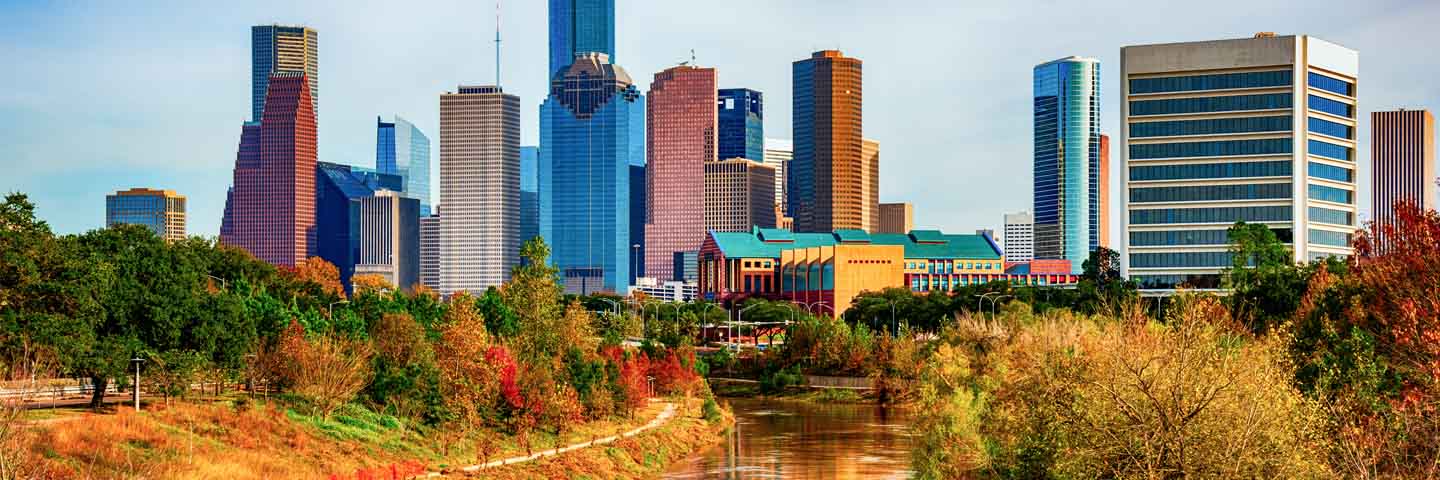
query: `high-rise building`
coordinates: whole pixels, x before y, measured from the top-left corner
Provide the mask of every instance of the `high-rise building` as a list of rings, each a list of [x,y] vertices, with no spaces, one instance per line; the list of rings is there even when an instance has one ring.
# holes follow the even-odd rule
[[[742,158],[733,158],[718,162],[709,162],[704,165],[703,231],[748,232],[754,227],[775,228],[776,224],[775,205],[773,193],[774,169],[762,163]],[[698,251],[698,247],[686,251]]]
[[[882,203],[878,205],[879,227],[875,233],[889,233],[904,234],[914,230],[914,205],[905,201],[901,203]]]
[[[1034,155],[1033,171],[1034,242],[1034,257],[1038,259],[1068,259],[1076,273],[1092,251],[1100,244],[1100,150],[1101,146],[1099,94],[1100,64],[1094,58],[1068,57],[1038,65],[1033,70],[1033,132]]]
[[[230,217],[222,222],[231,234],[221,242],[245,249],[258,258],[276,265],[293,266],[302,262],[314,252],[317,134],[307,76],[303,73],[276,72],[269,79],[261,122],[248,122],[242,126],[242,135],[233,177],[233,192],[230,196]]]
[[[122,224],[133,224],[145,226],[159,236],[170,241],[183,240],[186,236],[186,197],[171,190],[160,190],[140,188],[119,191],[106,197],[106,227]]]
[[[381,173],[398,175],[402,177],[404,185],[403,192],[404,196],[420,200],[421,215],[428,216],[431,210],[430,185],[431,157],[431,146],[430,139],[414,125],[397,115],[392,122],[384,122],[377,116],[377,127],[376,170]]]
[[[1101,134],[1100,139],[1100,145],[1097,194],[1098,198],[1098,222],[1099,246],[1108,248],[1112,246],[1110,242],[1110,194],[1109,190],[1110,154],[1110,139],[1109,135]]]
[[[396,175],[371,172],[364,168],[326,162],[317,162],[314,199],[315,209],[315,249],[312,255],[317,256],[336,266],[342,283],[348,290],[358,262],[361,250],[361,203],[363,199],[371,197],[378,191],[399,189],[403,183],[402,178]]]
[[[658,278],[672,278],[673,252],[696,251],[703,240],[706,226],[706,203],[695,199],[696,191],[704,192],[706,185],[706,163],[715,161],[717,148],[717,124],[716,69],[690,66],[676,66],[656,73],[647,96],[646,220],[644,243],[647,273]]]
[[[647,194],[646,190],[647,167],[643,165],[636,165],[629,165],[630,177],[630,219],[629,229],[631,242],[629,253],[631,271],[628,285],[636,285],[637,278],[645,276],[645,230],[647,218]]]
[[[541,107],[540,183],[541,234],[553,248],[553,262],[562,272],[568,293],[587,293],[599,291],[623,292],[629,278],[632,240],[629,227],[632,193],[631,165],[644,165],[644,147],[634,144],[644,138],[644,99],[623,69],[610,63],[608,56],[602,53],[577,54],[575,61],[552,80],[548,96]],[[449,216],[452,206],[447,203],[445,216]]]
[[[1124,181],[1122,254],[1124,274],[1151,288],[1218,286],[1221,271],[1232,265],[1226,229],[1238,221],[1269,226],[1293,250],[1296,262],[1351,253],[1350,237],[1356,227],[1355,145],[1358,53],[1308,35],[1282,36],[1264,33],[1253,38],[1123,47],[1122,52],[1122,103],[1121,169]]]
[[[1435,144],[1435,117],[1429,110],[1403,110],[1372,112],[1372,168],[1374,221],[1393,218],[1393,206],[1402,199],[1427,210],[1436,210],[1437,198]],[[1324,132],[1311,132],[1329,136],[1340,135],[1340,139],[1350,138],[1353,129],[1331,129]]]
[[[862,145],[862,185],[860,205],[863,229],[870,233],[878,232],[880,228],[879,178],[880,146],[879,142],[871,139],[864,139]]]
[[[409,291],[419,282],[420,258],[419,201],[392,190],[381,189],[373,195],[359,199],[359,253],[354,273],[379,275],[397,288]]]
[[[520,239],[522,245],[539,235],[539,216],[538,163],[539,149],[534,146],[521,146],[520,153]]]
[[[1003,244],[1006,263],[1022,263],[1029,262],[1034,259],[1033,241],[1034,229],[1034,217],[1028,211],[1010,214],[1004,214]]]
[[[420,283],[433,290],[438,292],[440,281],[440,218],[438,214],[423,217],[419,218],[419,229]]]
[[[570,66],[578,54],[593,53],[603,53],[613,60],[615,56],[615,0],[549,0],[549,67],[547,79],[552,79]]]
[[[273,74],[283,72],[305,74],[308,81],[308,90],[311,97],[312,115],[318,120],[319,103],[318,46],[318,33],[312,28],[301,26],[269,25],[252,26],[252,121],[258,122],[262,117],[267,95],[268,85]]]
[[[738,88],[718,90],[718,118],[719,138],[717,150],[719,159],[742,158],[758,161],[764,160],[765,144],[763,121],[763,96],[761,92],[749,89]]]
[[[793,158],[793,145],[791,141],[779,139],[767,138],[764,142],[764,163],[774,168],[776,173],[775,197],[780,211],[780,218],[791,217],[786,195],[787,191],[787,173],[790,167],[790,163]]]
[[[862,134],[862,62],[858,59],[844,56],[839,50],[825,50],[792,64],[794,156],[786,175],[788,186],[786,198],[797,231],[810,232],[871,228],[864,215],[866,193],[865,162]]]
[[[456,92],[441,94],[440,99],[440,199],[445,208],[440,218],[440,293],[446,296],[463,291],[479,294],[489,287],[503,285],[519,260],[521,207],[520,202],[520,99],[494,86],[459,86]]]

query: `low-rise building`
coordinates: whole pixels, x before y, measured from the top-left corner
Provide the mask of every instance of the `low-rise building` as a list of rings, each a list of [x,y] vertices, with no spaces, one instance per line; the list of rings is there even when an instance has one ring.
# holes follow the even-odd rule
[[[697,298],[697,286],[696,282],[674,281],[664,281],[651,277],[637,277],[635,285],[631,285],[629,294],[632,295],[636,292],[642,292],[649,298],[661,301],[672,302],[690,302]]]

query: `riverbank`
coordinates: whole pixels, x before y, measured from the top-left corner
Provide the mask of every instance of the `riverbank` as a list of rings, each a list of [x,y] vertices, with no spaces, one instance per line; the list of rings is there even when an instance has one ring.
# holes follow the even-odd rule
[[[527,450],[516,437],[494,431],[480,432],[476,437],[490,438],[494,444],[488,458],[481,458],[473,442],[444,443],[445,433],[348,404],[328,418],[307,415],[286,407],[282,402],[240,401],[146,406],[142,413],[123,406],[108,414],[81,414],[75,418],[27,426],[28,461],[39,477],[260,479],[265,478],[406,478],[436,471],[565,446],[636,429],[653,421],[666,409],[666,402],[655,402],[637,412],[633,418],[594,421],[576,425],[559,437],[552,432],[531,434]],[[629,478],[630,472],[654,472],[698,448],[716,442],[730,416],[722,412],[723,420],[712,424],[700,418],[701,402],[680,399],[673,418],[638,436],[623,439],[594,452],[583,449],[534,463],[534,467],[487,469],[482,476],[506,478],[541,478],[560,471],[565,478],[602,471],[594,478]],[[617,455],[611,452],[629,452],[634,465],[616,460],[607,463],[594,460]],[[608,465],[626,470],[612,473],[599,469]],[[663,450],[661,457],[646,453]]]
[[[711,389],[717,397],[758,399],[780,401],[789,401],[828,404],[846,404],[873,405],[881,403],[875,391],[866,389],[823,388],[803,387],[786,387],[777,392],[763,392],[758,382],[733,379],[713,378],[707,380],[711,385]],[[887,406],[903,408],[905,404],[892,404]]]

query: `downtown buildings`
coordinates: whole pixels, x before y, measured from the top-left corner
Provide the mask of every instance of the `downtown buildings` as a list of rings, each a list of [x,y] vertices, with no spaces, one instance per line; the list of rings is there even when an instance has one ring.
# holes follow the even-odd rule
[[[251,118],[255,121],[261,121],[265,104],[271,75],[277,72],[294,72],[306,74],[311,106],[317,125],[319,109],[318,32],[310,27],[271,24],[253,26],[251,30],[252,63]]]
[[[183,240],[186,236],[186,197],[171,190],[159,190],[140,188],[119,191],[106,197],[106,227],[122,224],[132,224],[145,226],[157,235],[169,241]]]
[[[879,217],[879,226],[876,233],[907,233],[915,229],[914,220],[914,205],[907,202],[900,203],[883,203],[878,205]]]
[[[1358,54],[1352,50],[1306,35],[1278,37],[1261,33],[1254,38],[1123,47],[1122,51],[1121,154],[1124,275],[1139,281],[1143,288],[1168,288],[1184,284],[1196,287],[1218,287],[1220,271],[1232,265],[1225,230],[1238,221],[1268,225],[1293,251],[1296,262],[1351,253],[1350,238],[1356,227],[1356,143]]]
[[[676,66],[657,73],[649,91],[647,101],[646,136],[647,154],[645,192],[647,222],[644,227],[644,251],[645,270],[649,276],[668,279],[674,277],[673,260],[675,253],[699,250],[707,224],[707,199],[695,202],[695,193],[707,194],[707,164],[717,159],[717,78],[715,69],[690,66]]]
[[[703,226],[705,232],[744,232],[756,227],[763,228],[776,228],[777,222],[774,195],[775,172],[773,168],[762,163],[743,158],[734,158],[717,162],[707,162],[704,166],[704,179]]]
[[[308,76],[302,72],[283,71],[271,74],[268,79],[263,114],[258,122],[247,122],[243,126],[233,177],[233,187],[227,199],[226,216],[222,221],[221,242],[243,248],[259,259],[281,266],[296,266],[315,252],[315,181],[317,157],[317,132]]]
[[[446,296],[463,291],[478,294],[493,286],[498,287],[507,280],[513,267],[518,264],[521,241],[521,205],[520,100],[518,96],[506,94],[497,86],[462,86],[454,92],[442,94],[439,101],[440,119],[440,199],[443,206],[439,219],[439,293]]]
[[[420,214],[427,217],[431,212],[430,185],[431,146],[430,139],[414,125],[397,115],[392,122],[385,122],[377,117],[376,170],[381,173],[397,175],[403,179],[403,195],[420,201]]]
[[[1407,201],[1426,210],[1435,210],[1437,203],[1435,140],[1435,116],[1427,110],[1372,111],[1372,187],[1374,220],[1382,221],[1393,218],[1393,208],[1397,202]],[[1332,129],[1329,134],[1352,134],[1352,130]]]
[[[364,237],[361,228],[362,208],[364,200],[382,192],[397,190],[403,187],[403,179],[396,175],[379,173],[365,168],[327,162],[318,162],[316,168],[316,186],[314,194],[315,218],[315,248],[309,255],[322,258],[337,268],[342,285],[349,286],[364,250],[375,247],[365,242],[377,240],[376,236]],[[398,286],[407,288],[411,285],[394,283]]]
[[[878,203],[878,198],[868,199],[866,149],[862,135],[862,64],[859,59],[848,57],[838,50],[825,50],[792,64],[793,94],[793,158],[785,171],[787,211],[793,217],[796,232],[827,232],[837,230],[875,228],[865,213],[870,200]],[[878,145],[874,147],[873,158],[878,164]],[[878,182],[878,172],[874,172],[874,181]],[[870,206],[872,212],[879,207]]]
[[[719,134],[717,159],[743,158],[758,161],[764,160],[766,141],[764,137],[763,112],[763,94],[758,91],[742,88],[722,89],[717,92]]]
[[[410,292],[418,282],[420,270],[420,204],[418,200],[393,190],[379,190],[370,196],[359,199],[358,229],[361,248],[354,268],[356,275],[377,275],[390,284]]]
[[[1034,217],[1027,211],[1004,215],[1003,244],[1006,263],[1020,263],[1029,262],[1034,259]]]
[[[1101,160],[1102,139],[1100,132],[1099,61],[1091,58],[1069,57],[1037,65],[1033,73],[1034,177],[1033,200],[1034,216],[1033,253],[1035,259],[1069,260],[1076,274],[1085,259],[1100,245],[1102,217]]]

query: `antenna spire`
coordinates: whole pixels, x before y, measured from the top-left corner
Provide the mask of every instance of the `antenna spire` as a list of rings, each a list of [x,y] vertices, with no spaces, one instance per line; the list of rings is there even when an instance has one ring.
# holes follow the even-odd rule
[[[496,0],[496,31],[495,44],[496,48],[495,57],[495,71],[496,77],[495,84],[498,90],[501,86],[501,0]]]

